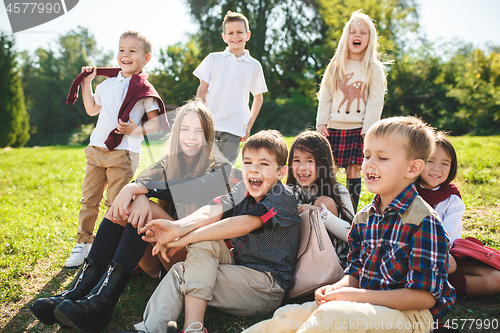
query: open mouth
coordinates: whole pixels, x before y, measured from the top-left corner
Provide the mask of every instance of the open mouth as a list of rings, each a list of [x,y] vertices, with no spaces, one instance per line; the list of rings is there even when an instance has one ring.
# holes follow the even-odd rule
[[[132,62],[130,61],[122,61],[122,64],[127,65],[132,64]]]
[[[356,47],[361,45],[361,41],[359,40],[354,40],[353,43],[354,47],[355,45]]]
[[[192,143],[185,143],[185,146],[189,148],[195,148],[199,145]]]
[[[380,179],[380,177],[376,175],[372,174],[368,174],[367,176],[368,180],[376,180]]]
[[[311,176],[309,175],[303,174],[299,174],[297,175],[299,179],[299,180],[304,181],[308,181],[306,180],[310,179]]]
[[[249,179],[249,184],[251,188],[255,189],[259,189],[261,186],[262,185],[262,181],[258,179]]]

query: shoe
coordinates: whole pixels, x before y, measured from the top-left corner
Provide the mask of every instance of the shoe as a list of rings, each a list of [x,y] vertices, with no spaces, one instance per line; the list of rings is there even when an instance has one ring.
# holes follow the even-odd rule
[[[205,328],[201,322],[195,322],[188,326],[189,327],[185,330],[180,331],[183,333],[198,332],[208,333],[207,329]],[[193,326],[200,326],[197,328],[191,326]]]
[[[167,326],[166,333],[176,333],[178,332],[177,327],[177,323],[174,321],[169,321],[167,324]]]
[[[52,325],[57,322],[57,320],[54,315],[54,310],[63,300],[67,299],[76,300],[88,294],[99,281],[105,271],[105,268],[98,265],[90,258],[86,258],[83,265],[69,289],[57,295],[38,299],[28,307],[40,321],[46,325]]]
[[[77,243],[71,253],[71,254],[70,258],[66,261],[65,265],[67,268],[71,268],[78,267],[82,264],[84,260],[88,255],[90,251],[92,244],[90,243]]]
[[[110,322],[115,305],[118,301],[120,296],[125,289],[133,274],[129,272],[121,265],[115,262],[111,262],[101,279],[88,295],[78,300],[65,300],[60,303],[54,311],[54,315],[60,323],[85,332],[101,332]]]

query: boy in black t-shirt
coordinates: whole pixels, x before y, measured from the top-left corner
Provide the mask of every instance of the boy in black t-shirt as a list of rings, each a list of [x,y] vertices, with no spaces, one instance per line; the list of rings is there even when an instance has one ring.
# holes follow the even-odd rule
[[[293,276],[298,246],[300,217],[292,190],[281,182],[286,173],[287,145],[278,131],[261,131],[248,139],[242,149],[243,163],[243,181],[234,187],[230,194],[216,198],[213,202],[183,219],[177,221],[157,220],[151,221],[141,232],[146,232],[146,240],[157,242],[153,252],[161,252],[166,259],[177,249],[189,245],[186,261],[173,266],[157,288],[147,305],[142,322],[135,327],[146,332],[164,332],[168,321],[175,320],[185,311],[184,327],[204,332],[203,321],[207,304],[234,315],[245,316],[274,311],[281,303],[287,290],[293,287]],[[231,254],[223,239],[229,239],[234,248]]]

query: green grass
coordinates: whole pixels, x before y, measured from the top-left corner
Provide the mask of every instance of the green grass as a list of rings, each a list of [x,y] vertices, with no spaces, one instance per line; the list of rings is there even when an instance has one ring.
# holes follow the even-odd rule
[[[76,269],[65,269],[64,263],[74,245],[82,182],[85,172],[85,159],[82,147],[59,147],[27,148],[0,151],[0,224],[2,228],[0,235],[0,329],[5,332],[54,332],[59,330],[58,326],[46,327],[33,317],[27,307],[34,299],[47,296],[63,290],[69,285],[76,273]],[[459,170],[456,182],[461,191],[467,210],[464,220],[464,235],[477,237],[490,246],[500,248],[500,215],[498,211],[500,199],[500,136],[488,137],[452,137],[459,159]],[[106,330],[111,332],[131,328],[130,324],[140,321],[146,303],[156,286],[157,281],[143,275],[132,279],[115,310],[113,320]],[[500,319],[500,295],[460,298],[448,318]],[[260,319],[245,319],[231,316],[214,309],[208,309],[205,323],[211,332],[240,332],[242,327],[247,327]],[[140,167],[140,171],[151,162],[147,150],[144,146]],[[363,186],[360,207],[370,202],[372,197]],[[152,146],[153,155],[156,160],[161,154],[162,148],[157,144]],[[345,174],[342,170],[337,177],[341,183],[345,183]],[[294,138],[286,138],[289,145]],[[466,329],[461,332],[478,332]],[[61,330],[65,332],[73,332],[69,329]]]

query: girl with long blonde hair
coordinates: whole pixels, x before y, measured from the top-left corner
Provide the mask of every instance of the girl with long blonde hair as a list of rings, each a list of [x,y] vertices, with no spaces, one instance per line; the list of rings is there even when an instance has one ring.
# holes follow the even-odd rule
[[[385,71],[382,64],[378,59],[378,51],[377,32],[374,24],[369,16],[358,10],[352,14],[350,20],[346,23],[335,54],[327,67],[323,77],[318,95],[319,103],[317,118],[317,131],[328,138],[338,167],[346,168],[347,180],[347,187],[353,199],[355,212],[357,207],[361,190],[361,165],[363,161],[363,145],[364,135],[373,124],[380,119],[381,115],[386,87]]]

